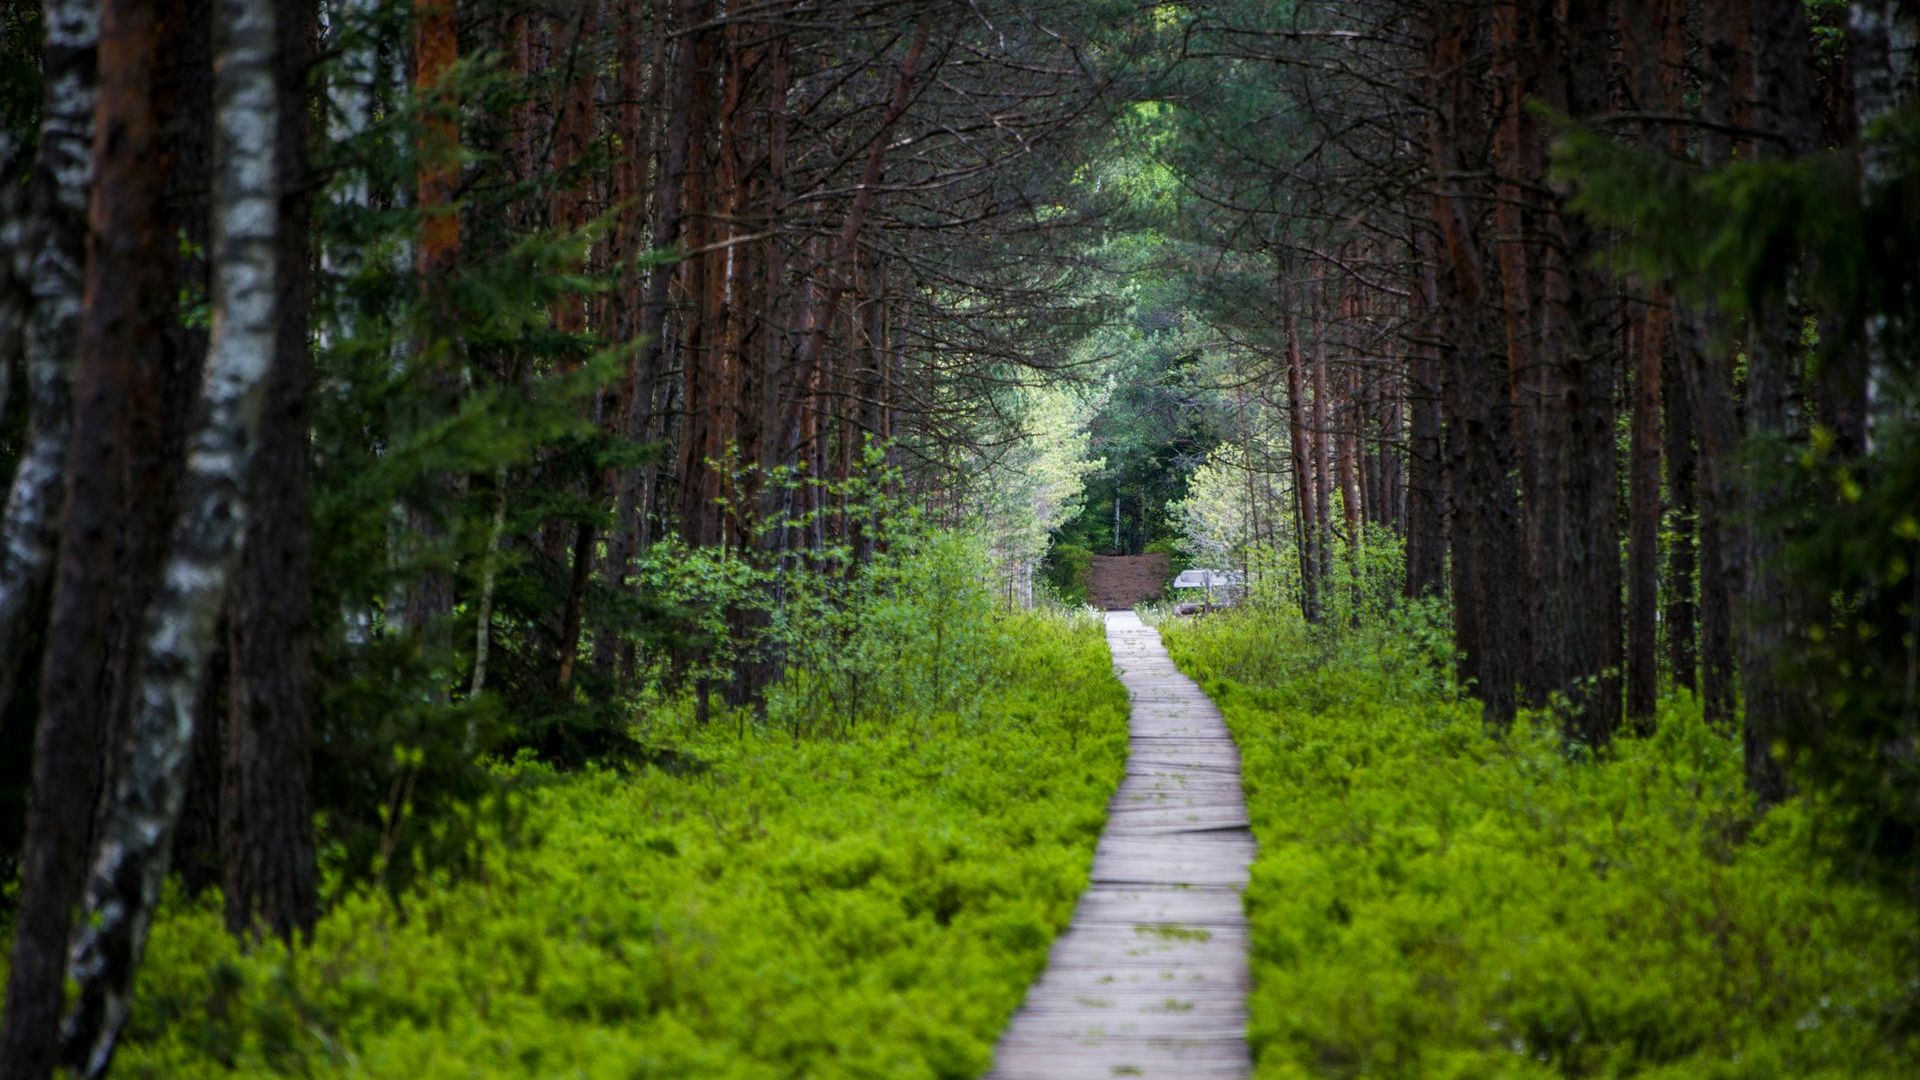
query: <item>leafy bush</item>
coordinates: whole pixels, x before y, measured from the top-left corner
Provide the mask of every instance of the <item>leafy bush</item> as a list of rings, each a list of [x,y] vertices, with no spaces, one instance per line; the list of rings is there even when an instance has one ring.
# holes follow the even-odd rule
[[[1296,615],[1249,610],[1202,620],[1170,620],[1163,630],[1177,662],[1219,701],[1242,751],[1247,799],[1259,850],[1247,895],[1255,984],[1250,1031],[1261,1077],[1484,1077],[1488,1076],[1825,1077],[1911,1076],[1920,1060],[1913,961],[1920,937],[1914,913],[1869,885],[1832,881],[1817,845],[1825,809],[1799,799],[1756,819],[1744,790],[1739,741],[1707,726],[1689,699],[1665,702],[1654,736],[1624,740],[1601,762],[1570,760],[1551,721],[1519,724],[1504,743],[1484,735],[1474,706],[1453,699],[1445,686],[1402,677],[1432,668],[1432,649],[1407,630],[1364,625],[1330,656]]]
[[[356,890],[324,916],[311,946],[243,951],[223,931],[216,902],[170,901],[155,932],[117,1074],[126,1078],[242,1075],[740,1077],[972,1077],[985,1070],[995,1038],[1075,907],[1124,757],[1126,703],[1093,620],[1010,613],[982,623],[997,645],[967,676],[976,703],[966,711],[899,713],[834,739],[796,739],[777,726],[694,723],[685,707],[650,717],[642,731],[656,764],[627,776],[600,768],[563,776],[527,758],[506,771],[533,788],[520,798],[532,847],[502,843],[482,813],[463,828],[475,838],[474,870],[456,879],[429,869],[395,902],[377,890]]]
[[[1089,584],[1093,553],[1090,547],[1058,540],[1052,547],[1042,565],[1043,580],[1057,598],[1066,603],[1085,604],[1090,601]]]

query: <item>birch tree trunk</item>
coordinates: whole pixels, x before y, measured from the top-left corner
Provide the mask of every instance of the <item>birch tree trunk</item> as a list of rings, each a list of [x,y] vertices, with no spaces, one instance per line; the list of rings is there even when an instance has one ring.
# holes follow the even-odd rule
[[[245,487],[279,332],[278,243],[281,215],[277,152],[280,122],[275,76],[276,16],[273,0],[220,0],[216,14],[216,134],[212,255],[214,330],[184,485],[184,496],[161,589],[148,613],[130,756],[112,794],[85,899],[85,929],[75,944],[69,973],[79,991],[63,1033],[66,1057],[81,1076],[104,1076],[129,1007],[131,989],[166,868],[169,843],[184,794],[202,676],[215,642],[218,617],[245,532]]]
[[[33,617],[43,607],[58,552],[74,420],[73,385],[82,320],[96,91],[99,11],[95,0],[55,0],[46,5],[41,127],[32,180],[29,235],[32,312],[24,331],[24,351],[30,395],[27,444],[11,487],[0,537],[0,708],[4,707],[26,657],[22,645]],[[0,1024],[0,1075],[11,1080],[46,1076],[53,1064],[61,975],[72,909],[84,871],[84,846],[99,764],[98,742],[91,728],[42,728],[35,737],[32,791],[22,861],[22,891],[14,925],[4,1016]]]
[[[29,396],[27,440],[10,488],[0,535],[0,711],[9,703],[24,662],[23,636],[44,599],[58,545],[62,495],[72,420],[72,371],[80,327],[86,255],[88,197],[92,181],[92,144],[99,6],[97,0],[56,0],[46,4],[41,125],[25,219],[17,230],[23,267],[18,298],[28,304],[19,330]]]
[[[5,415],[10,399],[14,376],[24,345],[24,326],[30,310],[30,234],[26,193],[22,187],[7,181],[24,159],[24,149],[10,133],[0,131],[0,417]]]
[[[1890,194],[1897,177],[1896,147],[1887,140],[1873,138],[1875,125],[1914,97],[1920,77],[1920,12],[1910,0],[1855,0],[1849,11],[1849,44],[1856,115],[1861,135],[1861,178],[1864,197],[1870,207],[1899,196]],[[1864,323],[1865,399],[1863,441],[1870,446],[1879,382],[1888,365],[1888,317],[1875,306]]]

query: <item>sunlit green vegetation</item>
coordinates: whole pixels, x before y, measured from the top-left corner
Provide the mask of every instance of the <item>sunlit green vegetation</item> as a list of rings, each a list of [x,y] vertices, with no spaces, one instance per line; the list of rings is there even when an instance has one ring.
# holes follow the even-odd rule
[[[1890,1077],[1911,1075],[1920,993],[1914,974],[1920,934],[1912,908],[1827,857],[1826,808],[1806,797],[1758,815],[1744,787],[1739,734],[1708,727],[1689,695],[1665,699],[1651,737],[1619,740],[1599,762],[1569,751],[1552,716],[1524,719],[1504,741],[1483,732],[1477,705],[1450,687],[1439,609],[1422,605],[1355,625],[1347,619],[1309,628],[1289,606],[1260,607],[1160,625],[1176,661],[1218,701],[1241,748],[1249,812],[1260,848],[1247,897],[1255,984],[1250,1033],[1262,1077]]]
[[[331,905],[307,948],[243,947],[225,932],[216,900],[172,901],[155,930],[118,1076],[250,1075],[743,1077],[970,1077],[985,1071],[993,1043],[1085,887],[1092,849],[1124,758],[1126,705],[1095,622],[1085,617],[994,611],[979,580],[977,546],[934,535],[890,569],[901,585],[839,612],[865,619],[842,664],[885,646],[898,674],[867,693],[909,707],[889,715],[860,710],[852,724],[806,723],[804,681],[775,690],[771,724],[745,710],[697,724],[687,701],[656,706],[634,722],[645,759],[632,767],[563,774],[528,759],[499,768],[513,790],[508,813],[463,814],[470,861],[459,874],[424,868],[396,899],[378,888],[355,888]],[[966,691],[935,693],[936,632],[944,627],[946,678]],[[796,680],[829,681],[835,673],[796,666]],[[930,617],[941,603],[957,610],[949,622]]]

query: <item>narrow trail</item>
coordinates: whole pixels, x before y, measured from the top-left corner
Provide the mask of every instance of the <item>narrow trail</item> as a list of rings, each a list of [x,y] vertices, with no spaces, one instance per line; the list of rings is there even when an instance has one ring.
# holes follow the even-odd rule
[[[1052,947],[1048,964],[1000,1041],[990,1080],[1086,1080],[1131,1077],[1200,1080],[1247,1077],[1252,1068],[1246,1040],[1247,930],[1241,900],[1254,850],[1241,790],[1239,755],[1217,708],[1170,660],[1156,632],[1130,610],[1106,614],[1106,630],[1116,669],[1132,700],[1129,762],[1095,855],[1090,884],[1069,927]]]
[[[1130,556],[1094,556],[1089,567],[1088,584],[1089,599],[1093,606],[1104,611],[1130,610],[1141,603],[1161,598],[1171,574],[1171,558],[1165,553]]]

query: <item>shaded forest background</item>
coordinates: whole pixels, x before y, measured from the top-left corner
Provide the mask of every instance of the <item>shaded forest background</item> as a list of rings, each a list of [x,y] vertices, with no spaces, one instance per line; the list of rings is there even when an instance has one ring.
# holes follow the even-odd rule
[[[53,0],[0,22],[0,387],[9,493],[0,561],[0,852],[13,879],[5,1075],[44,1076],[58,1054],[63,978],[80,987],[65,1053],[106,1065],[163,877],[220,894],[235,934],[295,939],[339,891],[471,860],[457,812],[505,783],[500,761],[673,766],[632,721],[667,704],[822,738],[907,707],[946,705],[964,686],[945,600],[984,576],[1005,607],[1072,601],[1090,553],[1159,551],[1248,572],[1257,594],[1315,624],[1416,609],[1442,618],[1448,672],[1494,733],[1545,714],[1576,758],[1649,733],[1663,695],[1696,694],[1710,723],[1741,732],[1748,788],[1763,807],[1805,792],[1828,800],[1841,864],[1913,901],[1920,808],[1920,542],[1914,327],[1920,167],[1913,4],[1895,0],[1268,3],[968,2]]]

